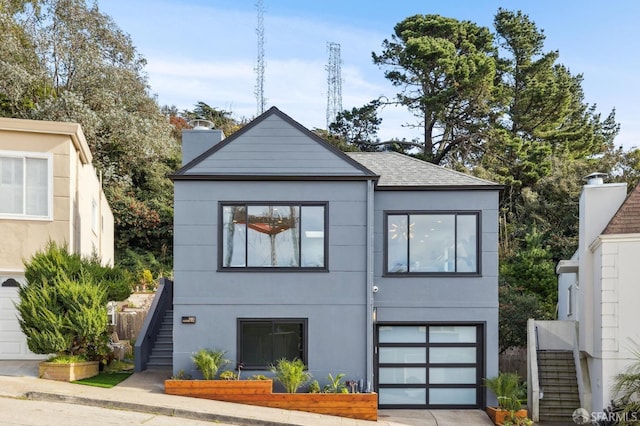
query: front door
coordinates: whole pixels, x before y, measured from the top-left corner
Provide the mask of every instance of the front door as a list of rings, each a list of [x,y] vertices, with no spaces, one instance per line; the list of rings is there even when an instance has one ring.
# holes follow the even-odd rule
[[[482,324],[439,324],[435,323],[415,324],[379,324],[376,328],[376,358],[377,372],[375,384],[379,395],[379,408],[480,408],[484,406],[484,389],[482,385],[484,374],[484,328]]]

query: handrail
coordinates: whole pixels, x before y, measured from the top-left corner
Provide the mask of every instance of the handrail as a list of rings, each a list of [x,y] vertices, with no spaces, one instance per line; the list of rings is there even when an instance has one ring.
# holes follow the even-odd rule
[[[528,382],[527,386],[528,392],[528,398],[529,410],[531,414],[531,419],[535,422],[539,422],[539,401],[542,393],[539,386],[538,367],[537,355],[538,343],[538,334],[534,319],[528,319],[527,326],[527,368],[528,372],[527,377]]]
[[[580,407],[585,408],[588,412],[592,411],[592,402],[591,388],[589,376],[586,371],[583,370],[581,355],[578,338],[578,330],[579,324],[576,320],[575,324],[573,340],[573,355],[575,366],[577,383],[580,401]]]
[[[162,323],[166,311],[171,309],[173,305],[173,282],[166,278],[161,278],[155,296],[148,312],[145,318],[138,338],[135,343],[134,350],[135,365],[134,372],[140,372],[146,369],[147,363],[156,338]]]

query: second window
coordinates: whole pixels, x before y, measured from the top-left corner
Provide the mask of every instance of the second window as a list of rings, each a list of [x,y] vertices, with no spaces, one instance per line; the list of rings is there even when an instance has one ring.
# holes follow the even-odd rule
[[[479,213],[456,212],[452,213],[433,212],[421,213],[390,213],[386,215],[386,253],[387,257],[386,268],[386,274],[479,274],[479,243],[478,239]]]

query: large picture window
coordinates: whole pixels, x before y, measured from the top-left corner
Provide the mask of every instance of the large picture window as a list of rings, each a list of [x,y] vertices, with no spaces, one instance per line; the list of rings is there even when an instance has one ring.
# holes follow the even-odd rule
[[[223,204],[221,208],[221,256],[220,263],[222,268],[277,268],[326,269],[326,204],[280,204]]]
[[[387,213],[386,218],[386,274],[479,274],[479,242],[478,238],[479,218],[479,212],[455,212],[451,213],[435,212],[413,212],[409,213]]]
[[[239,361],[246,367],[257,368],[266,368],[283,358],[290,360],[298,358],[306,363],[306,341],[307,319],[238,319],[238,326]]]
[[[51,214],[51,185],[50,156],[27,153],[0,152],[0,215],[21,218],[49,218]]]

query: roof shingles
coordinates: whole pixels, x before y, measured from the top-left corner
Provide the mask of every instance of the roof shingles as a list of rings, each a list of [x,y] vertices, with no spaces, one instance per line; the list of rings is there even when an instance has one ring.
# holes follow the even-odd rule
[[[602,234],[625,234],[640,233],[640,182],[627,197],[624,202],[610,221],[604,230]]]
[[[449,169],[405,155],[394,152],[346,152],[347,155],[367,168],[380,176],[377,186],[381,188],[387,187],[430,188],[481,188],[500,189],[501,185]]]

